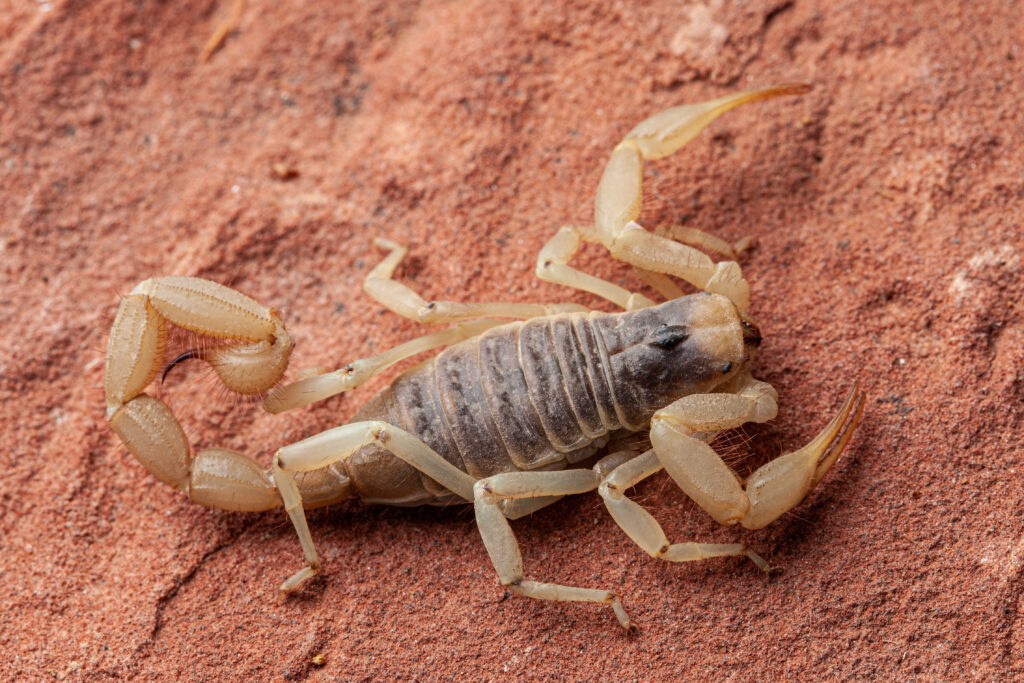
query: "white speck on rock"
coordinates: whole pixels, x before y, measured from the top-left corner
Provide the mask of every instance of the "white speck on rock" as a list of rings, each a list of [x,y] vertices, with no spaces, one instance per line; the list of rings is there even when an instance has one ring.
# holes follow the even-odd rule
[[[712,19],[712,13],[720,8],[722,0],[713,0],[710,6],[699,4],[685,9],[686,19],[671,40],[670,51],[677,56],[684,56],[696,62],[704,62],[712,60],[719,54],[722,46],[728,39],[730,35],[728,28]]]

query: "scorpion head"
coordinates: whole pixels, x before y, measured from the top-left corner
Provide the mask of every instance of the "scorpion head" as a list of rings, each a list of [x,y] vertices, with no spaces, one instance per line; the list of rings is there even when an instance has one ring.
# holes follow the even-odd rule
[[[688,394],[712,392],[723,388],[748,369],[761,338],[758,326],[728,299],[719,295],[697,294],[669,301],[661,305],[633,312],[598,324],[610,356],[617,397],[629,420],[642,423],[655,411]]]

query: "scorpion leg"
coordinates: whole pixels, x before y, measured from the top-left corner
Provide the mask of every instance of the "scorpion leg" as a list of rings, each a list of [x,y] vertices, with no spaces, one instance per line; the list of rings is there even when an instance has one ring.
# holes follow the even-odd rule
[[[632,626],[618,595],[609,591],[533,581],[525,578],[522,559],[518,544],[502,508],[502,504],[512,500],[578,494],[594,490],[600,484],[600,477],[594,470],[566,470],[551,472],[514,472],[495,475],[478,481],[473,489],[475,496],[474,504],[477,523],[487,551],[502,583],[509,591],[533,598],[555,601],[581,601],[603,603],[611,606],[620,624],[628,630]]]
[[[298,535],[308,565],[282,583],[281,591],[287,593],[296,590],[303,582],[319,572],[321,564],[306,522],[302,496],[293,476],[297,472],[308,472],[320,469],[347,458],[364,446],[375,443],[469,502],[473,500],[474,479],[451,464],[425,443],[410,433],[387,423],[375,421],[353,423],[325,431],[303,440],[279,449],[274,457],[272,466],[273,476],[288,514]]]
[[[331,373],[314,370],[305,377],[269,392],[264,401],[264,409],[273,414],[322,400],[357,387],[394,364],[419,353],[455,343],[475,336],[505,322],[498,320],[472,320],[490,317],[527,318],[563,312],[588,311],[585,307],[573,303],[557,304],[427,302],[410,288],[392,278],[393,272],[406,253],[406,248],[389,240],[377,239],[375,245],[391,252],[366,276],[363,289],[373,298],[391,311],[410,319],[429,324],[440,324],[457,321],[466,321],[443,330],[429,334],[370,357],[357,360]]]
[[[367,276],[363,288],[370,296],[393,312],[413,320],[430,324],[439,324],[461,320],[468,320],[445,329],[425,335],[373,356],[355,361],[333,372],[313,371],[307,376],[287,385],[273,389],[264,400],[265,411],[276,413],[312,403],[355,388],[395,364],[413,355],[474,337],[505,322],[500,320],[471,320],[475,318],[490,317],[526,318],[566,311],[587,311],[585,307],[574,304],[483,303],[427,302],[414,291],[392,278],[393,272],[406,253],[405,247],[385,239],[376,239],[374,245],[391,251]]]
[[[625,491],[646,478],[662,470],[663,466],[652,448],[640,456],[616,468],[601,481],[598,490],[614,520],[636,544],[653,557],[675,562],[686,562],[724,556],[746,556],[763,570],[768,571],[768,564],[762,558],[742,544],[696,543],[692,542],[670,544],[660,525],[649,512],[625,496]]]
[[[667,301],[682,297],[686,294],[677,284],[664,274],[658,273],[633,266],[633,273],[640,279],[658,292]]]
[[[577,253],[583,241],[594,242],[600,241],[589,227],[566,226],[561,228],[549,242],[544,245],[538,255],[536,270],[536,275],[543,280],[589,292],[610,301],[625,310],[634,310],[651,306],[654,302],[641,294],[632,292],[610,282],[582,272],[568,265],[569,260]]]
[[[650,435],[652,444],[660,462],[684,492],[721,524],[739,524],[750,529],[762,528],[802,501],[824,476],[841,453],[859,420],[863,406],[863,394],[856,385],[834,418],[815,439],[799,450],[780,456],[754,472],[744,483],[710,446],[694,436],[736,427],[748,421],[763,422],[772,419],[777,412],[775,391],[766,383],[751,380],[736,394],[699,394],[682,398],[654,415]]]
[[[683,225],[658,226],[654,231],[655,235],[683,243],[701,247],[706,250],[713,251],[730,260],[734,260],[751,245],[752,239],[748,236],[742,238],[733,244],[713,234],[697,228],[688,227]]]
[[[471,303],[444,301],[427,301],[406,285],[393,279],[394,270],[407,252],[405,247],[389,240],[379,238],[374,240],[374,246],[391,251],[364,279],[364,291],[372,298],[389,310],[403,317],[426,324],[441,324],[472,319],[494,317],[524,319],[566,312],[587,312],[587,308],[573,303],[545,304],[498,302]]]
[[[739,254],[746,250],[752,241],[750,237],[745,237],[733,244],[715,235],[699,229],[680,225],[660,226],[653,231],[656,236],[700,247],[708,251],[716,252],[730,260],[735,260]],[[646,270],[637,266],[633,266],[633,270],[637,277],[653,288],[667,300],[683,297],[686,293],[670,278],[662,273]]]
[[[689,246],[646,231],[634,221],[639,217],[642,197],[642,161],[662,158],[680,149],[720,115],[740,105],[763,99],[806,92],[809,87],[802,85],[783,85],[736,93],[712,101],[674,107],[649,117],[634,128],[613,151],[596,191],[594,227],[563,227],[542,250],[538,258],[537,275],[544,280],[584,289],[610,300],[628,310],[652,304],[625,290],[567,266],[582,242],[600,243],[608,249],[612,256],[644,270],[679,277],[706,291],[725,295],[742,310],[746,310],[750,291],[735,261],[715,263],[706,255]]]
[[[445,329],[433,332],[369,357],[356,360],[342,368],[329,372],[315,372],[294,382],[272,389],[265,398],[263,404],[265,410],[275,414],[297,407],[319,401],[355,388],[397,363],[416,354],[474,337],[493,327],[504,324],[502,320],[477,320],[458,324]]]

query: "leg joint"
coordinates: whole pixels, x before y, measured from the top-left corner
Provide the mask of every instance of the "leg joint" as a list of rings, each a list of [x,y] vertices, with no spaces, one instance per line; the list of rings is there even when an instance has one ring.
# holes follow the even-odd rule
[[[598,494],[603,498],[609,498],[615,500],[619,500],[624,497],[624,493],[613,483],[604,480],[598,487]]]

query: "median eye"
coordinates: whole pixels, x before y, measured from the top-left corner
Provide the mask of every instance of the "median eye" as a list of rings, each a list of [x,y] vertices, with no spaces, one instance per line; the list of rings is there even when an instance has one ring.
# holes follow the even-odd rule
[[[670,349],[685,341],[689,336],[686,328],[676,325],[663,325],[655,330],[651,335],[649,341],[651,345],[664,349]]]

